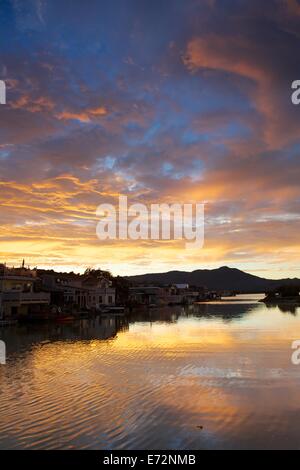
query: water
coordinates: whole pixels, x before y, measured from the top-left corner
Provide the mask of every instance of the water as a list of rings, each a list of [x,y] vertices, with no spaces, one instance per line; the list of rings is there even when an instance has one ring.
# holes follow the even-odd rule
[[[7,364],[0,366],[0,449],[198,449],[289,448],[300,449],[300,367],[291,364],[292,341],[300,338],[300,309],[289,306],[282,308],[269,308],[256,302],[253,296],[245,296],[241,299],[227,299],[226,304],[218,302],[186,308],[175,307],[135,314],[129,321],[124,318],[105,318],[65,325],[21,326],[11,327],[0,330],[0,337],[7,345]]]

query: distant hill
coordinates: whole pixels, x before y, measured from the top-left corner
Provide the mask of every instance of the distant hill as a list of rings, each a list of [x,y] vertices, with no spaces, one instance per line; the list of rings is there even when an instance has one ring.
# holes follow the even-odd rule
[[[265,292],[283,285],[300,285],[300,279],[288,279],[272,280],[263,278],[249,274],[238,269],[226,267],[219,267],[221,268],[210,270],[206,269],[202,270],[196,270],[192,272],[178,271],[173,271],[162,273],[153,273],[126,277],[128,280],[135,284],[146,285],[152,284],[159,285],[165,285],[177,283],[187,283],[196,286],[205,286],[210,289],[217,290],[234,290],[247,293]]]

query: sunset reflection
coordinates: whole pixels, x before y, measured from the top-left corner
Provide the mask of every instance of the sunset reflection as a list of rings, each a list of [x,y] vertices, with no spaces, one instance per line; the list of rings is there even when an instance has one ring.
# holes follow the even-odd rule
[[[287,315],[275,308],[268,310],[262,304],[240,305],[242,316],[229,322],[220,316],[220,307],[209,305],[211,316],[202,317],[198,312],[174,308],[161,311],[161,321],[151,319],[149,312],[128,325],[115,324],[116,319],[106,319],[89,327],[88,321],[85,327],[91,337],[80,341],[70,339],[76,334],[76,326],[63,327],[61,340],[43,341],[41,333],[30,340],[16,332],[19,346],[10,350],[8,367],[1,371],[1,446],[32,448],[51,448],[54,444],[60,448],[132,448],[163,448],[182,448],[243,447],[250,444],[256,447],[281,446],[281,437],[291,435],[289,446],[298,445],[298,433],[294,432],[299,420],[299,398],[296,385],[300,379],[300,369],[291,364],[291,344],[300,325],[299,315]],[[109,326],[111,338],[97,339]]]

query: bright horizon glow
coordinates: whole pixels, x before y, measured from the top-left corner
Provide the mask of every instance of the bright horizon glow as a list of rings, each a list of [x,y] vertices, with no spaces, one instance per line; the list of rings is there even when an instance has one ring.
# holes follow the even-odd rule
[[[92,268],[110,271],[113,276],[133,276],[137,275],[157,273],[157,274],[172,271],[177,271],[192,272],[192,271],[205,269],[212,270],[221,268],[224,265],[210,265],[198,267],[197,268],[184,266],[179,268],[178,265],[174,268],[169,268],[167,267],[163,270],[154,269],[161,265],[158,263],[145,272],[145,269],[132,266],[127,269],[124,265],[113,265],[106,264],[77,266],[75,265],[67,265],[69,266],[61,265],[47,265],[43,264],[39,265],[32,265],[25,260],[25,266],[29,266],[31,268],[36,267],[39,269],[54,270],[58,272],[64,272],[66,273],[73,272],[77,274],[83,274],[87,268]],[[247,269],[243,266],[233,265],[225,265],[228,267],[238,269],[247,273],[263,278],[277,280],[277,279],[292,278],[289,274],[289,272],[284,272],[280,268],[268,271],[262,267],[260,271],[257,267],[251,270],[251,268]],[[5,263],[9,267],[17,267],[21,265],[21,263]]]

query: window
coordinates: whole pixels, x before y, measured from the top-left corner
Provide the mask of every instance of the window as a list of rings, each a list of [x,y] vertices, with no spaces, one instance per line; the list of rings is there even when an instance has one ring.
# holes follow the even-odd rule
[[[108,303],[111,304],[112,302],[112,296],[108,296]]]

